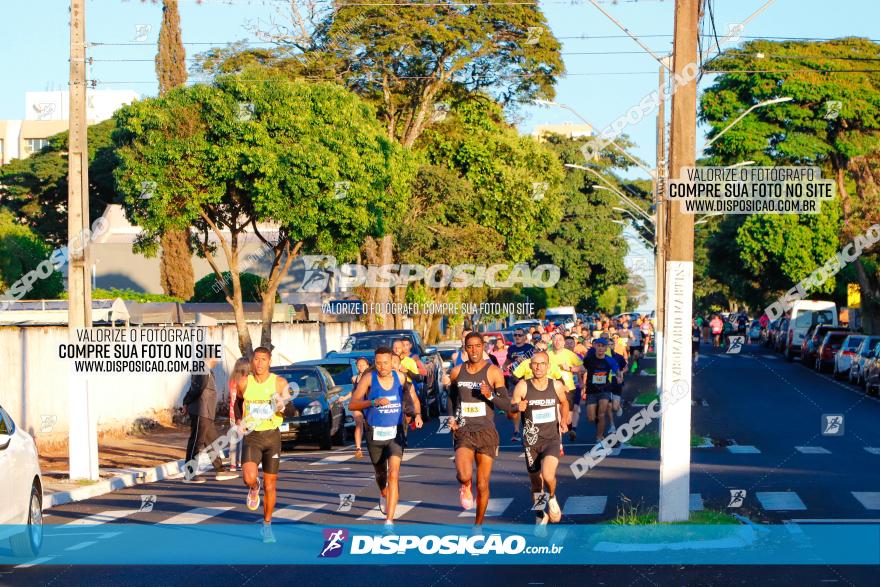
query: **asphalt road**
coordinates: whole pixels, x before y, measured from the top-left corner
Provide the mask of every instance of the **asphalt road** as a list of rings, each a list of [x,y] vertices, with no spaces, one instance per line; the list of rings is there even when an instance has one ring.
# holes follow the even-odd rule
[[[714,446],[692,449],[691,490],[692,509],[714,509],[743,515],[757,523],[785,524],[864,523],[880,519],[880,403],[860,390],[753,346],[747,346],[739,356],[714,353],[705,347],[694,377],[693,431],[712,440]],[[425,586],[482,584],[497,576],[507,585],[554,585],[582,583],[585,576],[597,585],[876,584],[876,567],[838,566],[767,567],[717,566],[556,566],[548,556],[547,566],[512,566],[350,567],[306,567],[221,565],[176,567],[59,566],[39,559],[32,567],[0,567],[0,585],[183,585],[229,582],[242,585],[257,581],[303,585],[338,583],[349,578],[365,585],[386,584],[400,574]],[[244,508],[245,489],[240,479],[194,486],[171,480],[135,487],[47,511],[47,535],[53,524],[100,524],[103,531],[117,524],[256,524],[260,517]],[[277,522],[331,526],[380,523],[376,489],[368,459],[355,460],[350,446],[323,453],[305,445],[285,452],[280,474]],[[557,492],[565,524],[593,524],[616,517],[619,509],[657,510],[659,450],[623,448],[581,479],[575,479],[568,465],[592,447],[593,428],[582,420],[578,442],[565,442]],[[436,420],[411,434],[403,468],[398,524],[469,524],[473,515],[460,510],[449,434],[440,432]],[[510,441],[512,426],[503,416],[495,418],[503,443],[492,477],[489,523],[532,524],[533,517],[528,479],[519,446]],[[633,377],[625,397],[630,399],[651,385],[652,377]],[[825,415],[843,415],[843,434],[827,436]],[[731,508],[731,491],[745,491],[741,505]],[[352,507],[339,511],[342,494],[354,494]],[[638,408],[629,407],[623,419],[628,419]]]

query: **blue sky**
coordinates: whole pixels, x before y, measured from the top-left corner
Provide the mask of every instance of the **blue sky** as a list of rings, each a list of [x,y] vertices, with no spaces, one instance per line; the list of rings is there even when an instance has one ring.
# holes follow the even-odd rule
[[[658,63],[586,0],[559,0],[541,2],[553,33],[563,42],[563,56],[569,76],[559,81],[556,100],[572,107],[599,128],[603,128],[656,87]],[[0,10],[0,36],[4,41],[7,55],[0,92],[0,119],[24,117],[24,92],[67,87],[69,39],[68,0],[3,0]],[[146,97],[157,92],[153,62],[161,16],[161,4],[131,0],[86,0],[87,36],[91,43],[107,43],[90,48],[89,55],[96,60],[88,77],[99,80],[99,89],[133,89]],[[874,0],[778,0],[747,26],[742,36],[831,38],[845,36],[880,37],[880,4]],[[286,5],[280,0],[206,0],[200,5],[194,0],[180,0],[183,36],[189,58],[212,46],[244,39],[255,40],[246,25],[268,20]],[[674,0],[602,1],[601,6],[642,39],[657,55],[671,52]],[[729,25],[743,21],[766,0],[714,0],[716,25],[721,36]],[[648,162],[654,161],[655,121],[653,115],[626,129],[637,145],[635,153]],[[538,123],[577,122],[573,115],[563,110],[533,107],[527,110],[520,127],[525,133]],[[150,27],[143,42],[136,41],[136,35]]]

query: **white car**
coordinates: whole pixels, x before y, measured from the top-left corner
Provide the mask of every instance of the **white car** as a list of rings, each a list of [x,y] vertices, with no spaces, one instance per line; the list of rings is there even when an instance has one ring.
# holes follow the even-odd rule
[[[852,361],[858,348],[865,337],[864,335],[849,335],[844,339],[839,350],[835,353],[833,367],[833,375],[835,379],[841,379],[849,373]]]
[[[42,505],[43,499],[41,474],[37,450],[34,440],[29,433],[17,426],[7,412],[0,405],[0,484],[2,488],[0,492],[4,497],[0,502],[0,539],[8,538],[13,554],[20,557],[36,556],[42,544]]]

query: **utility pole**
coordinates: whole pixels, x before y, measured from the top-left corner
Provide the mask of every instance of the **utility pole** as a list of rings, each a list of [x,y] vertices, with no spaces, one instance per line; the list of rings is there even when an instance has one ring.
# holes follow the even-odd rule
[[[69,247],[68,276],[68,321],[70,342],[76,342],[76,329],[91,327],[91,288],[88,258],[88,223],[89,219],[87,125],[86,111],[85,0],[71,0],[70,13],[70,53],[68,177],[68,241],[79,245]],[[69,400],[69,472],[71,479],[98,480],[97,438],[95,417],[91,409],[88,382],[85,376],[70,377]]]
[[[666,207],[664,200],[666,185],[666,130],[665,107],[665,77],[666,69],[671,67],[669,63],[670,57],[663,57],[665,63],[660,65],[658,91],[660,96],[657,119],[655,190],[654,199],[656,215],[655,228],[655,295],[656,309],[655,320],[656,326],[655,343],[657,366],[662,365],[662,349],[665,314],[665,291]],[[662,369],[658,368],[656,372],[656,386],[658,395],[661,389],[662,375]]]
[[[693,279],[693,216],[681,213],[680,209],[666,199],[666,230],[668,245],[666,252],[664,353],[661,401],[663,412],[660,425],[661,443],[659,518],[661,522],[686,521],[689,516],[692,354],[690,337],[692,313]],[[697,57],[697,48],[701,0],[676,0],[673,57],[673,70],[677,86],[672,98],[669,174],[671,179],[683,178],[682,168],[695,165],[696,133],[696,75],[690,76],[684,72],[695,73],[700,64]]]

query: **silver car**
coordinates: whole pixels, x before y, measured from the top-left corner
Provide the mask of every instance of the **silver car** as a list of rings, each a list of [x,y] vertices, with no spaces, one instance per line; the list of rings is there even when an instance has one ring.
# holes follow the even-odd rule
[[[848,381],[861,386],[864,385],[864,368],[868,360],[872,355],[874,347],[880,340],[880,336],[866,336],[862,341],[852,358],[850,368],[848,375]]]
[[[840,348],[835,354],[832,368],[832,372],[835,379],[842,379],[845,375],[849,373],[852,360],[856,353],[859,346],[864,338],[864,335],[849,335],[843,341]]]

